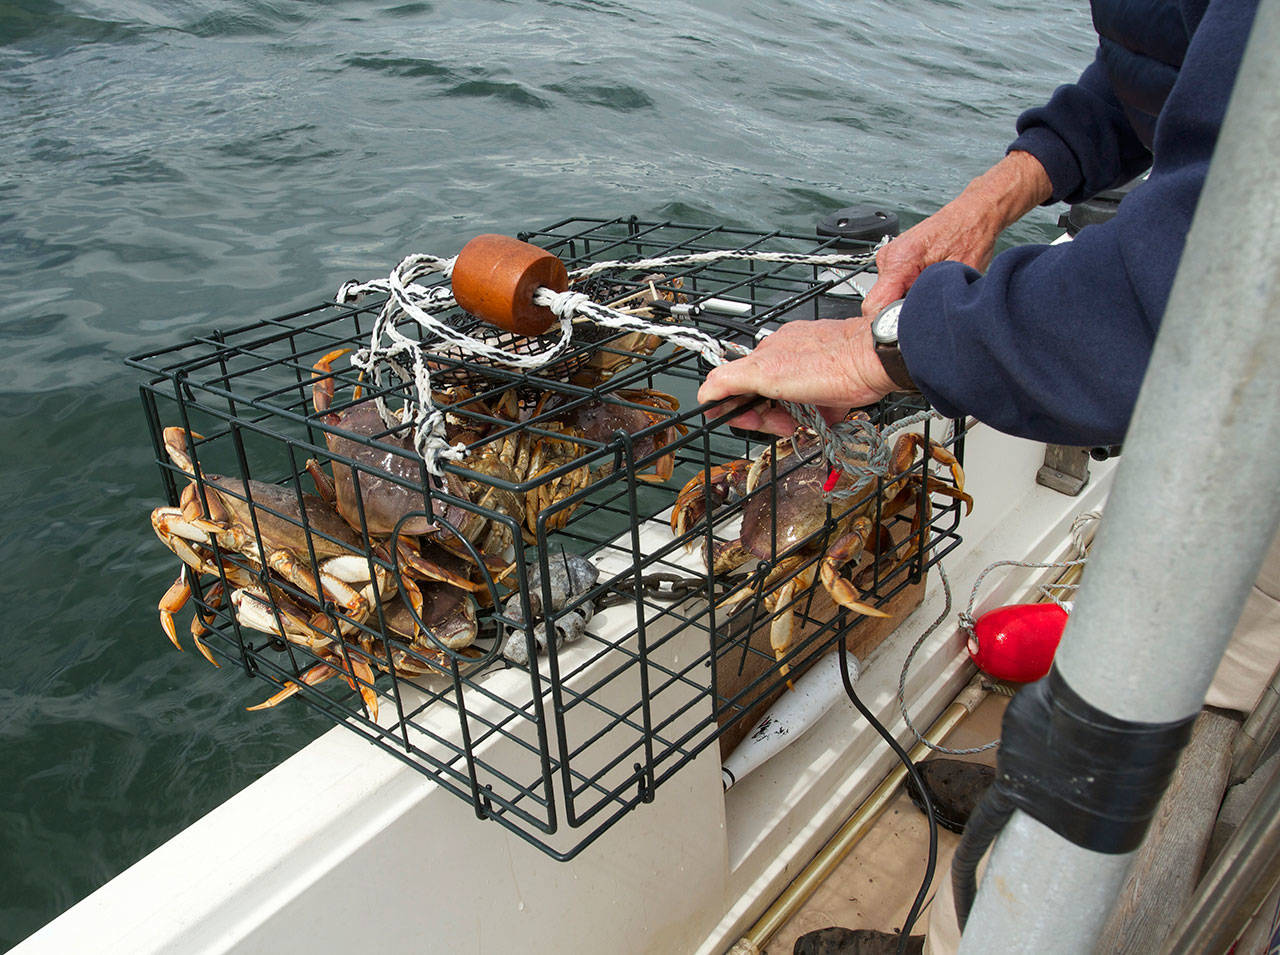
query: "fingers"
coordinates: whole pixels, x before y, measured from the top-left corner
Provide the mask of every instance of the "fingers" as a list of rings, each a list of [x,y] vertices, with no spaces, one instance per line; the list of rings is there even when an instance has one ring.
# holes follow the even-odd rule
[[[905,296],[909,283],[900,276],[881,273],[881,275],[864,300],[862,305],[861,316],[867,318],[873,318],[889,304]]]

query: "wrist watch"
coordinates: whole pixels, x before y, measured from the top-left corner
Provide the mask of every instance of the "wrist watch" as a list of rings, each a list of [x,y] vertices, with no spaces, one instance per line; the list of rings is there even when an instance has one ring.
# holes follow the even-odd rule
[[[904,300],[900,299],[886,306],[873,320],[870,326],[876,353],[889,377],[900,390],[914,392],[919,390],[910,376],[898,344],[898,321]]]

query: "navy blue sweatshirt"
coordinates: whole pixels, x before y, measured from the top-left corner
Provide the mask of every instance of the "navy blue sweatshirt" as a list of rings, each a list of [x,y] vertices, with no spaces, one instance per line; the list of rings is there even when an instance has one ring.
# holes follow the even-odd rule
[[[1114,220],[1085,228],[1068,244],[1019,246],[997,255],[985,275],[954,261],[928,267],[908,290],[900,320],[900,344],[911,375],[934,406],[949,416],[969,415],[1010,434],[1067,445],[1114,444],[1123,439],[1152,349],[1257,6],[1256,0],[1094,0],[1094,21],[1101,39],[1096,59],[1075,84],[1059,88],[1045,106],[1025,112],[1016,123],[1019,135],[1009,149],[1033,153],[1046,169],[1054,189],[1050,202],[1081,200],[1129,180],[1150,166],[1150,176],[1122,202]]]

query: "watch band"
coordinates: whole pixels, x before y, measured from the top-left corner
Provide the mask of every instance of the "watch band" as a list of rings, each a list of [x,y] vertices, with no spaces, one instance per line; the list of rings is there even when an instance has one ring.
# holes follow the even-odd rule
[[[903,391],[918,392],[918,388],[911,377],[902,354],[897,344],[891,344],[876,342],[875,351],[890,379]]]

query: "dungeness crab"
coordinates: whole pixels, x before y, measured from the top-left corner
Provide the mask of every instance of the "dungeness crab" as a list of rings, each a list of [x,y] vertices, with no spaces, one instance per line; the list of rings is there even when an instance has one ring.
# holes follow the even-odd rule
[[[401,594],[382,601],[380,620],[386,626],[380,638],[364,627],[351,627],[340,644],[329,631],[315,627],[316,616],[275,590],[269,595],[257,587],[242,588],[231,595],[240,625],[280,636],[310,649],[320,660],[301,674],[300,683],[313,686],[340,673],[361,695],[372,718],[377,719],[378,707],[371,666],[406,677],[449,672],[451,652],[470,648],[478,632],[477,603],[469,593],[442,582],[428,582],[412,592],[408,603]],[[299,683],[288,682],[282,690],[250,710],[271,708],[299,691]]]
[[[363,621],[370,609],[371,587],[387,588],[386,572],[378,562],[370,559],[358,534],[323,499],[281,485],[201,473],[199,484],[188,446],[202,436],[172,426],[164,430],[164,446],[171,460],[193,478],[182,492],[179,507],[159,507],[151,512],[152,525],[159,539],[195,573],[219,575],[238,588],[252,585],[261,573],[268,571],[319,602],[332,601],[347,618]],[[189,572],[185,569],[159,603],[162,628],[180,649],[174,630],[173,615],[190,599]],[[202,625],[198,617],[191,630],[198,648],[211,663],[217,664],[199,637]],[[318,566],[311,567],[311,552]]]
[[[372,400],[358,400],[338,410],[332,410],[335,391],[333,362],[348,350],[340,348],[323,356],[313,367],[312,405],[332,429],[325,432],[326,445],[333,455],[331,483],[315,461],[307,466],[323,495],[331,496],[339,513],[355,528],[364,528],[372,536],[385,537],[398,532],[395,548],[400,559],[415,575],[428,580],[442,580],[475,592],[487,586],[465,574],[454,573],[438,557],[439,548],[470,560],[473,547],[492,573],[499,574],[509,566],[513,545],[508,526],[449,500],[465,501],[475,506],[519,519],[525,511],[519,494],[496,487],[467,482],[452,474],[445,475],[444,494],[432,495],[432,514],[426,513],[422,462],[405,430],[388,429]],[[496,455],[485,453],[467,464],[510,484],[519,479]],[[451,436],[474,440],[476,432]]]
[[[790,649],[795,631],[793,599],[813,584],[815,571],[835,603],[861,614],[882,617],[887,614],[868,604],[842,569],[858,562],[869,545],[877,551],[888,532],[884,522],[907,509],[916,499],[912,485],[921,475],[909,470],[919,448],[927,448],[928,457],[950,469],[955,484],[928,477],[927,491],[947,494],[972,506],[972,498],[964,492],[964,475],[958,462],[945,448],[910,431],[899,438],[892,451],[889,468],[878,495],[871,481],[844,473],[832,485],[829,469],[821,459],[783,466],[789,454],[779,455],[775,487],[756,489],[761,477],[771,465],[768,449],[754,460],[735,460],[692,478],[680,492],[670,518],[673,531],[680,536],[704,516],[709,498],[714,507],[732,495],[750,495],[743,506],[741,530],[737,538],[716,544],[707,558],[713,574],[726,574],[753,560],[771,561],[772,567],[763,580],[753,581],[727,595],[722,605],[733,607],[751,595],[761,595],[771,616],[770,641],[779,662]],[[827,494],[853,490],[865,482],[864,493],[833,501]],[[796,437],[799,449],[813,449],[815,438],[807,431]],[[927,520],[927,515],[915,514],[914,522]],[[779,670],[785,675],[790,668],[784,663]]]

